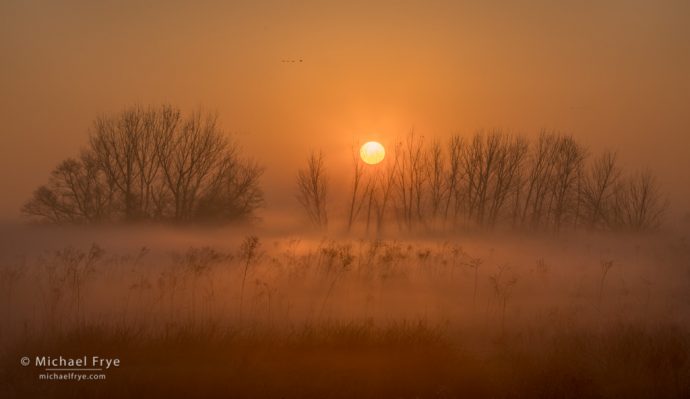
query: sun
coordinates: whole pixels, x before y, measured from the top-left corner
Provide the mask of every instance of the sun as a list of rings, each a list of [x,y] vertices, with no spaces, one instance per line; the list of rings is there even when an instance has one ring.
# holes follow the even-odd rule
[[[370,141],[361,146],[360,153],[361,158],[366,164],[374,165],[382,162],[385,156],[385,150],[382,144],[374,141]]]

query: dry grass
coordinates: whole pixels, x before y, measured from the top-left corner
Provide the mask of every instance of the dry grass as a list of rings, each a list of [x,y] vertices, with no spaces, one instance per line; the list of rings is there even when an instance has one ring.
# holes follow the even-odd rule
[[[613,398],[659,397],[682,398],[690,394],[690,333],[671,326],[658,326],[647,330],[625,324],[597,334],[587,331],[561,331],[547,335],[511,334],[499,339],[488,339],[477,334],[412,323],[398,323],[383,328],[367,324],[340,324],[312,326],[290,329],[173,329],[160,336],[143,335],[139,332],[94,327],[40,341],[25,342],[6,354],[1,379],[2,397],[191,397],[370,398],[533,397],[572,398],[594,397]],[[124,367],[110,372],[108,381],[91,383],[37,383],[35,374],[12,366],[21,355],[32,353],[81,356],[85,350],[121,357]]]
[[[35,254],[4,254],[2,260],[3,308],[3,323],[0,327],[0,397],[125,397],[380,398],[530,397],[575,398],[659,397],[680,398],[690,396],[690,331],[687,313],[690,251],[685,240],[614,241],[593,243],[575,241],[493,242],[487,239],[442,241],[263,239],[238,237],[226,245],[108,250],[106,245],[65,246]],[[109,372],[106,382],[46,382],[37,380],[38,370],[18,366],[20,356],[45,355],[82,356],[86,354],[120,357],[123,366]]]

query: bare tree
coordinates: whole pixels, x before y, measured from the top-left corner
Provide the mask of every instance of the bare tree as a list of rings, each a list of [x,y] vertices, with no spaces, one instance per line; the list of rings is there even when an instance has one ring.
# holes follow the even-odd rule
[[[159,136],[171,134],[181,121],[181,113],[168,105],[157,108],[134,106],[112,117],[102,116],[97,119],[89,139],[90,150],[97,165],[106,175],[110,183],[116,187],[118,194],[117,200],[122,203],[123,218],[128,221],[152,218],[160,214],[160,209],[154,208],[159,203],[163,188],[158,177],[161,164],[157,156],[157,146],[161,141]]]
[[[522,210],[521,225],[534,229],[538,228],[545,213],[544,206],[544,202],[550,189],[552,179],[556,162],[558,140],[558,136],[554,133],[550,133],[543,131],[531,151],[526,179],[526,185]]]
[[[252,160],[239,157],[239,146],[227,138],[218,126],[216,117],[198,112],[183,118],[179,110],[170,106],[156,108],[135,106],[111,117],[104,116],[97,119],[89,140],[89,145],[79,160],[66,160],[54,171],[48,184],[35,192],[34,197],[23,207],[23,213],[36,220],[55,223],[91,223],[103,221],[129,221],[148,220],[186,222],[205,220],[221,222],[251,217],[264,200],[258,183],[263,169]]]
[[[518,197],[520,189],[519,184],[521,180],[522,167],[528,148],[528,143],[524,138],[517,136],[507,136],[502,136],[495,162],[494,176],[491,193],[489,213],[487,224],[492,227],[496,225],[498,219],[503,212],[508,199],[512,196]]]
[[[194,217],[195,220],[210,221],[220,217],[220,220],[247,220],[254,217],[253,212],[263,204],[263,194],[259,184],[263,169],[255,161],[235,162],[233,157],[226,157],[222,166],[215,175],[213,180],[200,196]]]
[[[517,151],[517,140],[515,148],[511,147],[510,138],[497,129],[486,134],[481,131],[476,133],[468,146],[464,147],[461,156],[461,164],[466,178],[462,182],[462,190],[466,199],[466,204],[464,212],[466,220],[477,226],[491,225],[493,220],[497,218],[507,197],[522,156],[522,151]],[[510,162],[514,154],[519,155],[512,163]]]
[[[550,204],[550,213],[552,214],[553,224],[556,231],[560,230],[564,222],[564,219],[568,217],[568,210],[573,208],[577,205],[576,198],[576,188],[577,180],[581,173],[586,155],[584,148],[577,143],[572,137],[569,136],[559,137],[555,161],[554,175],[551,182],[551,187],[552,196]]]
[[[617,165],[617,157],[615,152],[605,151],[593,163],[584,181],[581,200],[584,210],[587,227],[591,229],[598,228],[605,228],[609,223],[608,219],[614,197],[619,180],[621,176],[621,172]]]
[[[32,199],[23,206],[22,210],[24,214],[33,216],[37,221],[56,224],[67,223],[96,223],[105,222],[110,219],[114,193],[113,188],[109,186],[103,173],[99,171],[93,159],[84,153],[79,159],[70,158],[62,162],[58,166],[51,174],[48,184],[40,187],[34,193]]]
[[[478,134],[473,142],[475,151],[479,154],[478,175],[476,187],[475,205],[476,221],[479,226],[484,225],[486,221],[486,215],[491,193],[490,189],[495,178],[498,160],[501,151],[503,136],[500,131],[493,131],[486,135]]]
[[[465,203],[463,212],[466,222],[473,222],[480,218],[477,216],[482,200],[482,188],[483,184],[488,183],[488,173],[485,158],[485,134],[478,132],[464,149],[462,156],[462,167],[466,176],[462,190],[465,195]],[[490,170],[490,162],[488,168]]]
[[[452,136],[447,145],[447,157],[437,141],[426,147],[421,139],[411,134],[397,144],[395,151],[392,205],[401,228],[410,229],[420,224],[429,227],[428,221],[439,217],[457,229],[459,220],[472,227],[494,228],[504,222],[514,228],[557,231],[567,228],[577,229],[583,222],[590,227],[612,228],[616,226],[637,229],[652,228],[660,222],[664,207],[658,193],[658,187],[649,173],[631,178],[621,185],[615,154],[607,151],[587,169],[588,150],[572,137],[552,132],[542,132],[536,141],[531,142],[522,136],[503,133],[500,129],[484,132],[480,130],[466,141],[460,136]],[[378,194],[369,191],[369,206],[377,206]]]
[[[423,142],[423,138],[415,135],[414,132],[410,132],[404,141],[397,144],[395,150],[394,168],[395,172],[396,212],[397,210],[399,223],[409,230],[418,222],[423,222],[423,217],[425,177],[423,151],[424,147]]]
[[[308,158],[306,168],[299,170],[297,176],[297,189],[298,187],[297,199],[307,214],[311,222],[317,226],[323,228],[327,227],[328,221],[326,205],[328,190],[328,182],[324,165],[324,159],[322,153],[311,152]]]
[[[202,193],[215,185],[222,176],[224,168],[236,159],[236,146],[230,146],[225,137],[219,134],[216,117],[210,115],[205,117],[197,112],[183,122],[178,130],[173,130],[167,144],[158,147],[158,154],[166,187],[172,196],[174,207],[174,220],[181,221],[188,221],[193,219],[197,205]]]
[[[426,179],[428,183],[429,191],[429,195],[430,217],[433,223],[436,221],[442,211],[445,200],[448,195],[448,182],[446,178],[447,175],[445,161],[443,154],[441,143],[436,140],[430,146],[427,152],[426,159]]]
[[[461,183],[465,176],[464,170],[461,163],[465,144],[463,138],[457,135],[453,135],[448,142],[448,160],[449,164],[447,169],[446,178],[446,185],[447,189],[446,202],[444,212],[444,220],[447,221],[450,215],[451,205],[453,213],[452,218],[453,226],[456,223],[459,211],[463,203],[464,197],[461,187]]]
[[[395,181],[395,176],[394,163],[388,163],[385,169],[379,174],[378,181],[376,188],[378,191],[378,195],[376,203],[376,210],[377,230],[378,234],[382,231],[384,222],[394,187]]]
[[[96,132],[90,136],[90,143],[100,168],[107,176],[109,181],[116,186],[122,197],[120,199],[124,205],[124,218],[129,221],[136,218],[138,200],[136,191],[136,182],[139,172],[136,168],[136,148],[140,139],[141,119],[141,109],[136,108],[124,112],[117,118],[100,117],[96,122]]]
[[[612,222],[614,228],[638,231],[653,229],[657,228],[660,224],[667,205],[662,197],[658,183],[652,174],[647,171],[635,173],[618,186],[615,195],[614,206],[612,211],[613,217]]]
[[[394,187],[396,176],[394,162],[390,162],[385,165],[380,166],[376,171],[369,176],[364,192],[367,197],[366,232],[370,231],[372,218],[374,220],[377,234],[382,231]]]
[[[351,196],[349,201],[347,227],[349,232],[352,228],[353,224],[361,211],[367,196],[371,187],[371,183],[363,180],[364,178],[365,166],[362,161],[357,150],[357,146],[353,145],[351,149],[353,171]]]

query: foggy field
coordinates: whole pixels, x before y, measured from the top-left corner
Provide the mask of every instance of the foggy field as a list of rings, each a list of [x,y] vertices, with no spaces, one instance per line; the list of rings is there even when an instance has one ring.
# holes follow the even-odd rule
[[[572,2],[533,0],[514,2],[437,0],[297,1],[130,1],[47,1],[0,0],[0,399],[106,398],[343,399],[581,399],[690,398],[690,0]]]
[[[287,235],[260,229],[213,229],[18,227],[4,226],[0,259],[2,288],[0,396],[126,397],[131,395],[271,397],[687,397],[690,392],[690,242],[680,233],[623,235],[570,233],[557,236],[477,233],[451,236],[403,236],[375,239],[307,234]],[[94,354],[120,357],[122,363],[103,383],[37,382],[37,370],[21,369],[18,358],[41,354],[59,356]]]

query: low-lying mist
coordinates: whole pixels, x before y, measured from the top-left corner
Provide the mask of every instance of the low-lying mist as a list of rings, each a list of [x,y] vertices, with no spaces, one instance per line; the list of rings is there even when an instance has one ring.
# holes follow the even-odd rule
[[[687,323],[690,280],[690,244],[685,237],[671,234],[650,235],[564,234],[556,237],[495,234],[373,238],[333,237],[312,233],[284,235],[259,228],[249,231],[240,229],[100,228],[5,227],[2,252],[3,316],[3,339],[20,332],[78,328],[93,323],[155,330],[179,323],[264,324],[296,324],[350,320],[364,320],[382,324],[399,320],[422,320],[430,323],[486,329],[492,331],[521,330],[552,323],[587,323],[594,326],[625,321]]]
[[[573,233],[550,235],[502,233],[428,234],[400,234],[378,237],[318,233],[307,229],[289,234],[265,227],[223,228],[2,226],[0,320],[0,355],[6,371],[1,376],[7,397],[32,395],[71,396],[67,385],[35,386],[31,376],[12,366],[25,353],[71,354],[104,353],[122,358],[127,365],[104,385],[90,385],[82,391],[105,398],[128,395],[124,385],[148,394],[182,397],[190,393],[274,397],[358,397],[506,397],[512,394],[566,398],[570,395],[681,397],[689,391],[690,354],[690,245],[685,234],[666,232],[637,234]]]

